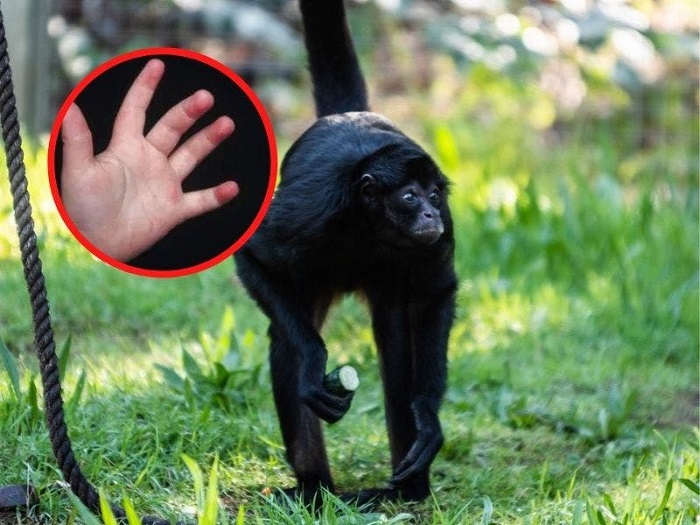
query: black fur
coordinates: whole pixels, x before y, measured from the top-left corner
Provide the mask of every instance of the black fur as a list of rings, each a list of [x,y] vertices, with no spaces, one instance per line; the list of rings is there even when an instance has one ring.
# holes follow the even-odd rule
[[[366,87],[353,46],[342,1],[309,0],[299,2],[304,22],[305,42],[309,58],[309,65],[313,81],[315,102],[318,117],[353,111],[365,111],[369,109]]]
[[[301,0],[301,4],[319,120],[295,142],[282,164],[281,180],[269,212],[259,230],[236,256],[238,272],[246,288],[270,319],[270,359],[274,395],[287,455],[298,481],[297,491],[310,503],[322,486],[334,491],[319,418],[332,423],[339,420],[349,409],[352,396],[339,397],[325,390],[322,383],[328,354],[319,332],[331,302],[340,293],[358,291],[367,296],[382,373],[393,473],[388,488],[364,490],[351,497],[362,503],[376,497],[420,500],[429,495],[429,468],[443,441],[438,412],[446,385],[448,336],[453,320],[456,279],[453,267],[453,225],[447,203],[447,181],[428,154],[382,116],[367,111],[365,87],[350,40],[342,0]]]

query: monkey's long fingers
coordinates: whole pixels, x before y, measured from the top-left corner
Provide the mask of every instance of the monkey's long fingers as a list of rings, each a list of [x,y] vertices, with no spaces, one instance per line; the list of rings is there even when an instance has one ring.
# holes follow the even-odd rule
[[[337,422],[346,414],[350,407],[354,392],[344,396],[337,396],[328,392],[321,388],[314,388],[301,395],[302,399],[307,405],[318,417],[331,424]]]
[[[234,198],[239,193],[239,186],[233,181],[227,181],[213,188],[185,193],[183,199],[180,209],[180,220],[182,221],[202,214],[220,207]]]
[[[203,115],[214,105],[214,97],[207,90],[199,90],[174,106],[156,123],[146,136],[147,140],[152,144],[162,153],[167,156],[174,150],[183,134]]]
[[[408,480],[427,469],[442,446],[443,440],[442,434],[438,431],[424,434],[419,436],[404,459],[395,470],[390,481],[391,484],[400,486]]]
[[[175,172],[178,181],[184,180],[201,161],[234,131],[234,123],[232,119],[223,115],[214,122],[191,137],[181,146],[175,150],[169,158],[171,166]]]
[[[164,63],[157,59],[151,59],[145,66],[134,81],[128,91],[117,114],[115,121],[112,140],[116,140],[125,135],[142,135],[146,116],[146,110],[150,103],[156,88],[163,75],[165,67]]]
[[[86,165],[91,162],[93,158],[93,146],[92,135],[87,123],[80,109],[76,104],[72,104],[65,115],[62,125],[61,132],[62,140],[64,145],[63,152],[63,174],[64,180],[75,173],[84,173]]]

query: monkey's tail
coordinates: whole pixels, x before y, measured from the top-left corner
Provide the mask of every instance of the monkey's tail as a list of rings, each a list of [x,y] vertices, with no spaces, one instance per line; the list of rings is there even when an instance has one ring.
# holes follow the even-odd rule
[[[352,111],[368,111],[369,107],[366,85],[360,68],[347,21],[343,0],[301,0],[300,4],[304,28],[305,39],[313,85],[317,117]]]

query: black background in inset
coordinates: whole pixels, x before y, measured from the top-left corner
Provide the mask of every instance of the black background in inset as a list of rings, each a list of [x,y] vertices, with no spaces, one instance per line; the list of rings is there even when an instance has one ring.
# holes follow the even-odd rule
[[[226,115],[232,118],[235,124],[235,132],[201,162],[183,183],[183,191],[189,191],[212,187],[227,180],[235,180],[241,190],[236,198],[221,208],[184,222],[145,252],[129,262],[131,266],[152,270],[178,270],[204,263],[225,251],[241,237],[251,224],[263,204],[269,182],[270,164],[270,146],[264,125],[255,106],[242,89],[228,77],[213,67],[193,59],[172,55],[154,55],[132,59],[114,66],[90,82],[78,96],[75,101],[82,111],[92,132],[95,154],[105,151],[109,143],[115,118],[126,93],[137,75],[152,57],[164,61],[165,71],[147,111],[145,133],[173,106],[199,89],[206,89],[214,95],[215,104],[183,137],[180,143],[221,116]],[[62,162],[62,142],[59,138],[56,145],[55,170],[59,187]]]

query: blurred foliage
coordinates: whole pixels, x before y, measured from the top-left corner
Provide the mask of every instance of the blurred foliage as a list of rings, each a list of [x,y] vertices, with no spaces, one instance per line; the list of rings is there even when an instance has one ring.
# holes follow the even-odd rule
[[[428,88],[445,75],[444,59],[449,59],[461,80],[473,69],[485,70],[509,79],[519,88],[508,95],[529,104],[533,93],[544,94],[534,104],[527,118],[536,129],[545,129],[582,112],[605,117],[634,105],[641,119],[648,119],[645,108],[659,106],[653,103],[659,91],[676,90],[688,115],[697,110],[698,82],[698,29],[700,22],[700,7],[690,0],[633,0],[571,0],[531,2],[520,1],[448,0],[433,2],[422,0],[348,0],[354,36],[363,55],[374,54],[371,62],[377,64],[372,80],[397,93],[408,87]],[[49,23],[49,32],[55,39],[62,70],[73,85],[99,63],[125,50],[148,46],[171,45],[197,49],[235,67],[245,77],[297,82],[305,69],[299,15],[295,0],[244,1],[240,0],[56,0],[56,13]],[[406,78],[396,80],[396,61],[403,55],[408,63]],[[284,88],[277,86],[273,107],[286,97]]]
[[[55,41],[61,70],[70,84],[74,85],[99,64],[118,54],[140,48],[158,46],[184,47],[204,52],[226,63],[235,63],[242,66],[254,59],[285,72],[284,61],[301,59],[301,45],[297,35],[277,13],[281,2],[274,0],[249,2],[232,0],[163,0],[55,0],[54,14],[48,23],[48,32]]]
[[[257,345],[259,339],[250,329],[242,336],[236,335],[234,313],[230,307],[225,307],[218,335],[214,338],[208,333],[202,332],[200,336],[200,344],[194,349],[203,355],[205,361],[201,366],[186,348],[182,348],[182,368],[184,372],[183,377],[172,367],[156,365],[169,387],[183,396],[188,405],[202,409],[201,419],[207,419],[213,406],[230,413],[235,407],[245,406],[246,400],[245,392],[249,392],[266,384],[269,373],[265,362],[251,357],[253,353],[251,349]]]
[[[569,114],[582,108],[605,114],[626,98],[621,90],[632,96],[648,86],[661,83],[674,76],[697,83],[698,40],[697,36],[699,11],[694,3],[681,1],[645,2],[566,0],[558,2],[489,2],[477,0],[453,0],[454,9],[428,22],[427,33],[433,46],[447,51],[458,62],[466,66],[482,64],[495,71],[501,71],[522,80],[530,80],[550,96],[560,114]],[[543,128],[552,122],[540,117],[539,123]]]

